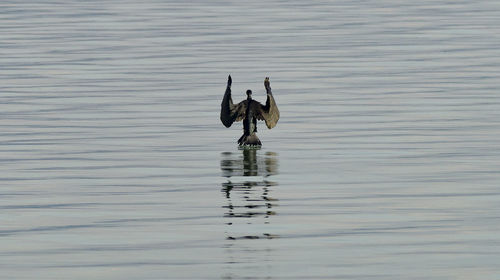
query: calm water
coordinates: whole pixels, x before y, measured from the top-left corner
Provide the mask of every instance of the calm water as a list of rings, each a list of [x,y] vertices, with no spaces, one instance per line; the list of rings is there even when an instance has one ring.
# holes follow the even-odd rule
[[[251,1],[243,4],[224,1],[8,1],[0,3],[0,273],[2,279],[500,279],[500,68],[500,1],[491,1],[395,1]],[[241,136],[241,122],[227,130],[219,121],[219,111],[228,73],[233,76],[233,100],[242,100],[246,89],[253,89],[255,99],[265,102],[264,77],[269,76],[282,120],[270,131],[260,122],[261,151],[239,151],[235,142]]]

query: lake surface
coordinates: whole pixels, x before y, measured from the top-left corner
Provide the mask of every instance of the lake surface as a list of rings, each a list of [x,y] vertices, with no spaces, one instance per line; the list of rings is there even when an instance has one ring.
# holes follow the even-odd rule
[[[0,273],[2,279],[500,279],[500,1],[251,1],[247,3],[220,1],[6,1],[0,3]],[[273,130],[259,122],[260,150],[239,150],[236,143],[242,132],[241,122],[226,130],[218,118],[228,73],[232,75],[234,102],[244,99],[246,89],[253,89],[255,99],[265,102],[264,78],[268,75],[282,118]]]

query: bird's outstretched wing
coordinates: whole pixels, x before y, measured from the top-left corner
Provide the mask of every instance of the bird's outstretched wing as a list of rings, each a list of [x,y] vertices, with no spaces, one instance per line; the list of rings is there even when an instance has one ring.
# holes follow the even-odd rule
[[[231,82],[232,84],[231,75],[228,78],[228,84],[221,105],[221,109],[220,118],[225,127],[230,127],[235,121],[239,121],[244,120],[248,101],[246,100],[242,101],[234,106],[231,95]]]
[[[261,105],[263,104],[258,103],[259,106],[256,111],[258,112],[257,119],[265,121],[267,128],[272,129],[276,125],[279,119],[280,115],[279,111],[271,91],[270,83],[268,77],[265,78],[264,84],[267,92],[267,96],[266,105]]]

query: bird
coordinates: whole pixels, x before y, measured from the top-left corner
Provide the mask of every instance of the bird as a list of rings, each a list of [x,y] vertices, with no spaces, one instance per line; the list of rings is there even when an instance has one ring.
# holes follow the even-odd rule
[[[242,101],[235,105],[232,100],[231,92],[232,78],[229,74],[226,89],[221,105],[220,119],[224,126],[228,128],[233,124],[233,122],[243,121],[243,134],[237,142],[241,146],[250,146],[259,147],[263,145],[256,134],[257,130],[257,120],[261,120],[265,121],[267,127],[271,129],[276,126],[280,116],[280,114],[271,90],[269,77],[265,77],[264,84],[267,95],[266,105],[263,105],[252,98],[252,92],[249,88],[246,92],[247,99]]]

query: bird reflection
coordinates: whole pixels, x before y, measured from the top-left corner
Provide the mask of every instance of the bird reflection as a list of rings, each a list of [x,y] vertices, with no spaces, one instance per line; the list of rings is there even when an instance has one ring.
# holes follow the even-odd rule
[[[258,150],[252,149],[244,149],[239,153],[226,152],[222,153],[221,166],[222,176],[227,178],[227,182],[223,183],[221,191],[225,195],[226,201],[224,217],[229,219],[227,225],[240,224],[255,224],[263,220],[263,224],[269,224],[269,220],[270,216],[276,215],[275,209],[277,200],[270,196],[271,188],[278,183],[269,180],[270,176],[278,174],[278,158],[276,153],[270,152],[261,155]],[[244,239],[275,238],[276,236],[267,232],[254,232],[262,228],[256,226],[248,230],[252,233],[246,232],[240,232],[237,236],[229,235],[227,239]]]

